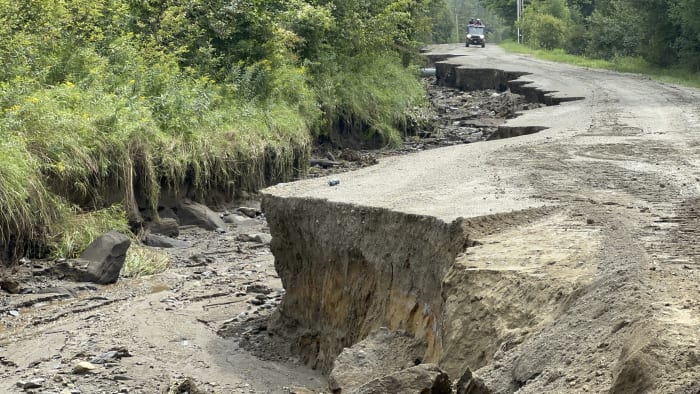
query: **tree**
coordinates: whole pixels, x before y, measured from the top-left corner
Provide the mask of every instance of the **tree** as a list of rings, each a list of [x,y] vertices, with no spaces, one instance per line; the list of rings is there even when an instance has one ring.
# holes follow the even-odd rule
[[[529,46],[546,49],[563,48],[568,39],[570,30],[573,25],[570,12],[565,0],[534,0],[524,11],[520,26],[524,41]]]
[[[700,71],[700,0],[680,0],[670,4],[669,17],[670,21],[677,27],[680,32],[673,46],[678,55],[680,63],[695,72]]]

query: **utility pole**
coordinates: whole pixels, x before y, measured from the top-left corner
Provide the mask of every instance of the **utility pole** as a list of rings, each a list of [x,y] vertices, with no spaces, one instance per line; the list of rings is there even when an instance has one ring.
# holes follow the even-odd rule
[[[519,44],[521,43],[520,22],[522,16],[523,8],[523,0],[516,0],[516,4],[517,24],[517,43]]]
[[[456,33],[457,41],[458,43],[461,39],[460,37],[459,22],[458,11],[456,7],[455,9],[455,19]]]

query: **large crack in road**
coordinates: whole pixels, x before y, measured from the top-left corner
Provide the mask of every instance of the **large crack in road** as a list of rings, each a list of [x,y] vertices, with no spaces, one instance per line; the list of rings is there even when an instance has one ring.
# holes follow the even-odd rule
[[[511,88],[532,87],[555,105],[526,112],[506,123],[503,129],[524,130],[537,126],[538,132],[514,138],[450,147],[384,160],[375,166],[341,175],[341,184],[331,187],[320,178],[276,186],[265,190],[264,207],[270,222],[276,266],[287,291],[274,322],[275,332],[286,336],[310,365],[330,372],[332,388],[345,393],[373,378],[391,373],[414,362],[436,363],[455,380],[469,367],[495,393],[540,393],[544,392],[697,393],[700,378],[698,264],[696,246],[699,154],[697,91],[656,82],[643,77],[549,63],[491,48],[472,50],[453,45],[430,47],[430,54],[446,59],[437,65],[439,80],[468,85],[470,73],[485,84],[485,73],[499,77]]]

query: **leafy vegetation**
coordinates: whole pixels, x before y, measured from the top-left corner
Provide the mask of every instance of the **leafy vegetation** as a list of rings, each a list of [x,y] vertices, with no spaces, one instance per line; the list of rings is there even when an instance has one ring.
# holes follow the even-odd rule
[[[524,44],[533,49],[562,49],[568,53],[620,63],[619,59],[640,58],[635,63],[646,63],[645,67],[655,74],[661,68],[671,68],[671,74],[691,74],[700,72],[700,0],[657,0],[642,2],[633,0],[525,0],[524,18],[516,22],[514,2],[505,0],[482,0],[482,3],[505,20],[507,24],[521,27]]]
[[[411,64],[417,45],[445,34],[431,19],[445,9],[442,0],[381,0],[359,1],[323,0],[174,0],[170,1],[100,0],[38,0],[23,2],[0,0],[0,161],[0,248],[8,259],[27,253],[73,256],[106,224],[127,231],[123,223],[138,224],[140,208],[156,209],[163,189],[182,190],[195,199],[204,197],[212,190],[231,191],[256,188],[304,173],[312,140],[338,132],[359,133],[387,145],[397,141],[407,124],[405,110],[421,104],[423,93]],[[107,212],[114,221],[94,220],[94,212]],[[126,213],[126,219],[115,214],[114,203]]]
[[[141,246],[133,246],[129,248],[124,264],[120,273],[121,276],[135,278],[159,273],[165,271],[172,264],[170,257],[165,253],[159,250]]]

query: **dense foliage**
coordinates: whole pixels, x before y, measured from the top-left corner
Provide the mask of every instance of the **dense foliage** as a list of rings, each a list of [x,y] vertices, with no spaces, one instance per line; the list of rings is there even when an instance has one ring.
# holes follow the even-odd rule
[[[509,28],[498,15],[488,8],[478,0],[447,0],[446,2],[448,19],[444,19],[435,18],[444,28],[450,30],[449,38],[451,42],[463,42],[466,29],[469,20],[480,18],[486,27],[487,41],[492,42],[499,42],[503,36],[509,34]]]
[[[384,144],[396,141],[406,124],[406,109],[419,104],[423,97],[414,69],[408,66],[419,42],[441,36],[431,17],[444,7],[439,0],[33,0],[0,0],[0,238],[0,249],[9,255],[34,245],[39,252],[80,251],[72,243],[86,227],[115,227],[114,221],[99,219],[101,211],[123,223],[125,210],[132,221],[138,219],[137,201],[146,201],[155,212],[162,190],[186,188],[189,194],[199,198],[211,190],[253,189],[271,182],[289,179],[305,169],[311,140],[337,129],[380,136]],[[115,203],[124,208],[104,211]]]
[[[605,59],[625,57],[641,57],[650,64],[661,67],[681,67],[694,72],[700,71],[700,0],[654,0],[641,2],[636,0],[524,0],[525,8],[521,21],[517,22],[523,33],[524,43],[532,47],[546,49],[561,48],[570,53]],[[510,0],[481,0],[484,4],[503,18],[510,24],[515,25],[515,2]]]

